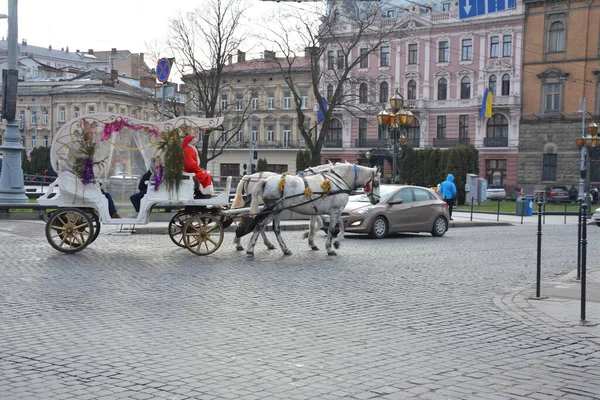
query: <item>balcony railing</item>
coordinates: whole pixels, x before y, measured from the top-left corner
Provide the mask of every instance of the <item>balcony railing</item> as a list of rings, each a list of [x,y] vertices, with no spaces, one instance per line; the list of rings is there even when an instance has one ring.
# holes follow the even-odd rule
[[[342,146],[342,139],[329,139],[323,141],[323,146],[321,147],[328,148],[341,148]]]
[[[469,146],[470,142],[468,138],[454,138],[450,139],[446,138],[441,139],[439,138],[434,138],[433,141],[433,146],[436,147],[443,148],[447,148],[462,145]]]
[[[275,142],[263,141],[259,141],[254,143],[254,148],[258,150],[261,149],[289,149],[287,148],[297,149],[306,148],[305,142],[301,141]],[[247,142],[241,142],[233,141],[224,146],[229,149],[249,149],[251,146],[251,144]],[[215,143],[212,139],[209,143],[209,148],[214,147]],[[218,149],[219,148],[224,145],[221,141],[217,145]],[[201,147],[201,141],[199,145]]]
[[[487,137],[485,138],[484,139],[484,146],[487,147],[508,147],[508,138],[506,137]]]
[[[384,148],[389,146],[389,144],[388,140],[384,139],[356,139],[355,142],[355,147],[360,148]]]
[[[420,138],[406,138],[405,144],[409,144],[414,148],[419,148],[420,146]]]

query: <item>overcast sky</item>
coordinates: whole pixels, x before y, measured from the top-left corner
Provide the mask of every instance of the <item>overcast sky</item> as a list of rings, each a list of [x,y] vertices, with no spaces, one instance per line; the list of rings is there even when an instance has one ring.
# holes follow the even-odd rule
[[[70,51],[107,50],[114,48],[121,50],[129,50],[134,53],[146,53],[150,51],[148,44],[161,43],[168,33],[169,19],[185,12],[202,6],[204,0],[103,0],[99,1],[83,0],[18,0],[18,40],[26,39],[29,45],[45,47],[51,45],[55,50],[68,46]],[[262,14],[266,14],[281,7],[308,8],[312,3],[299,4],[295,2],[281,2],[253,0],[245,0],[250,4],[249,19],[256,20]],[[7,39],[8,25],[6,19],[0,21],[0,35]],[[8,0],[0,0],[0,13],[8,14]],[[171,56],[169,53],[161,56]]]

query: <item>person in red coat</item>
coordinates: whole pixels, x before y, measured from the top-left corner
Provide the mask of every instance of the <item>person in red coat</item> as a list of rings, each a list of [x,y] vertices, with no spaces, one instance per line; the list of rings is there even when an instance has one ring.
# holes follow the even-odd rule
[[[194,173],[200,185],[200,192],[205,195],[214,195],[214,189],[211,175],[199,166],[199,158],[197,148],[196,149],[197,138],[192,135],[184,137],[182,145],[184,156],[184,172],[190,173]]]

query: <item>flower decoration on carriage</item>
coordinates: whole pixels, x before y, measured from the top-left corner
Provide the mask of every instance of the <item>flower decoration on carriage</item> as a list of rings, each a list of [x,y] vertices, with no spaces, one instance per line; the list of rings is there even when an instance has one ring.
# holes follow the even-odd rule
[[[162,132],[158,137],[158,142],[157,151],[164,156],[164,163],[162,163],[162,179],[165,183],[167,191],[178,191],[183,179],[182,172],[184,168],[184,158],[182,144],[183,133],[184,131],[183,127],[172,129],[166,132]]]
[[[98,146],[95,133],[96,123],[91,123],[85,119],[82,119],[81,122],[72,134],[75,139],[76,144],[75,149],[76,155],[73,162],[73,171],[81,180],[84,185],[86,185],[95,180],[94,170],[95,166],[103,167],[105,163],[106,159],[100,160],[95,160],[94,158],[96,150]]]
[[[158,191],[160,186],[163,181],[164,177],[164,166],[161,162],[160,157],[157,156],[152,159],[153,166],[153,170],[154,178],[153,177],[154,189],[156,191]]]
[[[113,121],[105,123],[102,136],[99,141],[105,141],[111,138],[112,134],[121,132],[124,128],[130,129],[136,131],[143,131],[150,135],[157,137],[160,135],[159,131],[155,129],[148,127],[137,125],[131,124],[122,118],[118,118]]]
[[[328,194],[331,190],[332,186],[332,184],[331,180],[327,179],[325,179],[320,185],[320,186],[324,193],[322,198],[326,198]]]

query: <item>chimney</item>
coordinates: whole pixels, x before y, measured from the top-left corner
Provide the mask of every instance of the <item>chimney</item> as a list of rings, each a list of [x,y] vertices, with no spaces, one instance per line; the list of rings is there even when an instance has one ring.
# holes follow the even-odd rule
[[[146,76],[140,76],[140,86],[147,88],[155,88],[156,84],[156,81],[154,77],[149,75],[144,75]]]
[[[27,39],[23,38],[22,41],[22,45],[27,46]]]
[[[276,58],[276,52],[274,51],[265,50],[264,53],[264,59],[267,60],[275,60]]]
[[[228,56],[228,65],[231,65],[232,63],[232,56],[230,53]]]
[[[50,49],[48,50],[52,50],[52,48],[51,43],[48,48]]]
[[[110,78],[114,85],[115,84],[118,82],[118,70],[113,70],[115,69],[111,70],[111,78]]]
[[[80,50],[78,49],[76,49],[76,53],[79,54]]]
[[[67,45],[66,50],[67,54],[69,52],[69,48]]]
[[[88,54],[93,55],[94,54],[94,50],[93,49],[89,49],[88,52]]]
[[[116,48],[112,48],[111,50],[111,54],[114,55],[118,54],[117,53],[117,49]]]
[[[237,61],[238,63],[243,62],[245,62],[245,52],[238,50],[237,55]]]

